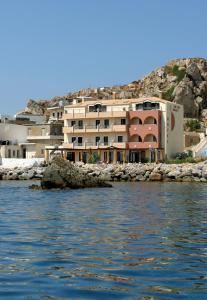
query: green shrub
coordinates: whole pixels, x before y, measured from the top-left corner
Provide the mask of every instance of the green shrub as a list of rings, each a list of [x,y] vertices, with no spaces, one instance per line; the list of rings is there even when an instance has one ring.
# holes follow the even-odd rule
[[[162,98],[163,96],[163,99],[167,100],[171,101],[169,100],[173,100],[173,95],[174,87],[170,87],[167,91],[163,93]]]
[[[175,65],[174,65],[172,69],[172,71],[173,75],[177,77],[177,81],[180,82],[184,77],[186,73],[187,72],[183,69],[179,70],[179,66]]]
[[[91,154],[88,160],[88,164],[89,163],[95,164],[100,161],[100,155],[95,152]]]
[[[165,160],[165,163],[168,164],[176,164],[191,163],[197,163],[197,159],[196,161],[195,159],[191,157],[188,157],[184,159],[171,159]]]
[[[184,77],[186,73],[185,69],[183,69],[179,70],[179,66],[175,64],[173,67],[169,66],[165,66],[164,69],[165,73],[170,74],[168,75],[173,75],[177,77],[177,82],[180,82]]]
[[[190,119],[192,120],[188,120],[185,125],[188,130],[189,128],[189,131],[195,131],[201,128],[201,124],[200,124],[199,120],[195,119]]]

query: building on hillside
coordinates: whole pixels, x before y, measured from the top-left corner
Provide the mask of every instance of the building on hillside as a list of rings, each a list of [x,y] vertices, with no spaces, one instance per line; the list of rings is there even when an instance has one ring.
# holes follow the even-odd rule
[[[46,122],[46,116],[44,115],[37,115],[29,113],[24,111],[19,111],[21,112],[16,113],[14,117],[15,119],[15,123],[22,124],[28,124],[32,123],[30,124],[42,123]]]
[[[85,99],[80,103],[74,103],[73,105],[65,106],[63,115],[64,123],[64,142],[62,150],[67,159],[74,161],[82,161],[86,162],[96,158],[106,162],[134,162],[157,161],[172,157],[178,152],[182,152],[184,144],[183,139],[183,106],[155,97],[148,97],[147,98],[116,100],[99,100]]]
[[[62,122],[56,122],[52,123],[48,123],[40,124],[28,125],[27,128],[27,142],[34,145],[33,150],[32,156],[35,157],[40,158],[44,158],[45,154],[45,147],[48,146],[58,146],[62,144],[63,140],[63,126]]]
[[[51,104],[47,109],[46,114],[48,118],[48,122],[50,123],[55,122],[63,122],[62,118],[64,110],[64,105],[70,101],[61,100],[57,103]],[[72,104],[72,99],[71,102]]]

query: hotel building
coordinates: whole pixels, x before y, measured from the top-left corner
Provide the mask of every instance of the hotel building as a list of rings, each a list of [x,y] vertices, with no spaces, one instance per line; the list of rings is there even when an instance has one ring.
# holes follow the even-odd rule
[[[64,123],[63,133],[64,137],[63,149],[65,157],[72,161],[82,161],[86,162],[91,161],[94,157],[106,162],[134,162],[159,161],[164,159],[173,157],[177,152],[183,151],[183,106],[155,97],[148,97],[146,98],[115,100],[99,100],[83,99],[82,103],[65,106],[63,115]]]

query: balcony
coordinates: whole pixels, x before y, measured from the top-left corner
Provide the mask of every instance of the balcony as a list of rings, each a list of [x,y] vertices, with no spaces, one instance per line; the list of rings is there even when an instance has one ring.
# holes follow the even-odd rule
[[[63,138],[63,135],[42,135],[38,136],[38,135],[36,136],[32,135],[28,135],[27,138],[27,140],[63,140],[64,136]]]
[[[130,125],[129,128],[129,136],[133,136],[134,134],[138,134],[142,136],[145,136],[147,134],[155,134],[153,135],[157,136],[159,135],[160,127],[158,124],[140,124],[136,125]]]
[[[96,144],[92,142],[86,142],[81,144],[75,143],[63,143],[63,147],[67,149],[72,149],[77,150],[81,149],[88,150],[92,149],[90,150],[106,149],[110,147],[113,147],[121,149],[126,149],[127,143],[125,142],[120,143],[116,142],[111,143],[98,143]]]
[[[110,118],[115,117],[126,118],[127,116],[127,111],[110,111],[108,112],[94,112],[76,113],[68,113],[63,115],[63,120],[67,120],[84,119],[89,119],[106,118]]]
[[[128,143],[128,147],[130,150],[135,149],[133,150],[140,149],[154,149],[159,148],[159,143],[157,142],[128,142],[127,145]]]
[[[97,125],[99,126],[93,125],[87,125],[89,126],[80,127],[76,126],[66,127],[63,128],[63,132],[64,134],[79,133],[87,133],[108,132],[127,132],[127,125],[117,125],[107,126]]]

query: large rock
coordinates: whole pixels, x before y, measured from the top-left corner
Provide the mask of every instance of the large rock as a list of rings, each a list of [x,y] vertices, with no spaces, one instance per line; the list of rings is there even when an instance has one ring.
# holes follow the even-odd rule
[[[196,63],[192,63],[186,68],[186,72],[190,79],[191,79],[196,82],[201,81],[202,79],[199,68],[198,67]]]
[[[185,115],[191,117],[198,117],[198,106],[196,102],[195,101],[195,97],[193,93],[193,85],[191,81],[187,79],[181,81],[175,88],[173,92],[174,102],[180,104],[184,106]]]
[[[149,180],[154,181],[161,181],[162,179],[162,175],[161,174],[157,172],[154,172],[149,175]]]
[[[41,189],[62,188],[70,188],[74,189],[78,188],[95,187],[111,187],[111,184],[107,183],[104,181],[88,174],[82,171],[82,169],[69,162],[64,160],[61,156],[55,156],[49,164],[45,171],[41,180]]]

